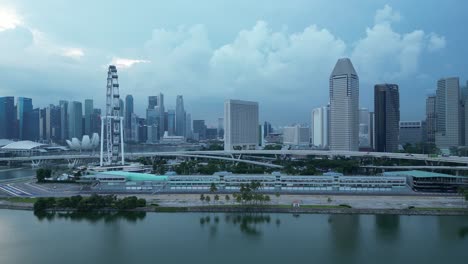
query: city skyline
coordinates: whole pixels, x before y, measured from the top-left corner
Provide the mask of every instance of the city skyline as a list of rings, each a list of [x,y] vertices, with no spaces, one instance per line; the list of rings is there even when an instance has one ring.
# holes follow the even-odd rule
[[[424,118],[425,96],[436,91],[436,80],[448,76],[459,76],[464,87],[466,62],[460,59],[466,52],[466,48],[458,44],[459,34],[447,26],[456,24],[444,8],[438,10],[441,14],[431,20],[415,19],[413,4],[400,1],[379,1],[354,3],[349,15],[359,14],[351,26],[346,19],[331,20],[318,15],[316,9],[333,10],[334,4],[300,2],[276,22],[273,16],[283,5],[274,4],[264,13],[252,11],[244,23],[237,20],[228,25],[200,19],[195,23],[192,15],[183,23],[148,20],[150,25],[141,28],[135,41],[125,40],[105,51],[98,34],[107,35],[99,26],[94,33],[95,40],[71,36],[45,22],[38,22],[34,10],[35,4],[27,1],[7,1],[0,5],[2,12],[9,14],[10,21],[0,21],[0,39],[19,48],[10,52],[18,58],[15,62],[6,53],[1,55],[3,71],[0,75],[5,81],[0,87],[3,95],[34,97],[35,106],[46,107],[50,100],[57,101],[64,98],[79,102],[92,97],[96,106],[103,108],[102,96],[95,94],[105,85],[99,77],[109,62],[115,62],[121,73],[122,95],[132,94],[135,99],[135,112],[142,117],[145,111],[143,104],[146,97],[160,92],[171,98],[179,94],[184,95],[186,107],[194,119],[205,118],[208,124],[215,125],[218,117],[222,116],[223,100],[233,98],[258,101],[262,106],[259,118],[277,125],[289,125],[293,123],[308,123],[310,110],[327,103],[327,72],[339,57],[350,57],[360,76],[361,106],[372,110],[373,87],[374,83],[397,83],[400,87],[402,120],[420,120]],[[235,11],[248,3],[242,1],[228,6]],[[300,23],[294,18],[302,12],[298,9],[308,10]],[[277,106],[294,103],[296,107],[285,111]],[[41,54],[37,45],[45,45],[51,53]],[[25,78],[7,73],[14,69],[20,71]],[[127,29],[128,20],[124,19],[116,25]],[[63,76],[68,78],[67,90],[61,86]],[[173,4],[158,4],[173,11]],[[78,6],[78,16],[87,12]],[[21,58],[30,54],[28,63]],[[223,34],[219,29],[224,26],[228,29]],[[123,5],[130,10],[144,11],[127,6]],[[417,94],[422,100],[411,100]],[[437,3],[441,7],[454,5]],[[92,8],[103,8],[101,3]],[[64,19],[64,26],[71,21]],[[165,107],[173,108],[172,102]],[[367,52],[368,58],[362,52]]]

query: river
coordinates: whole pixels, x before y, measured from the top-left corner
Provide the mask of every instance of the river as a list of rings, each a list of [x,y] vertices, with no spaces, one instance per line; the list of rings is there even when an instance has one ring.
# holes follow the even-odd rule
[[[0,171],[0,181],[5,180],[9,180],[17,178],[21,178],[26,177],[35,176],[35,170],[31,168],[1,168]]]
[[[369,215],[322,215],[258,214],[252,215],[236,214],[180,213],[145,213],[109,215],[99,214],[74,215],[62,214],[36,216],[29,211],[0,210],[0,263],[30,264],[82,263],[201,263],[205,264],[218,263],[350,263],[465,263],[468,258],[468,217]]]

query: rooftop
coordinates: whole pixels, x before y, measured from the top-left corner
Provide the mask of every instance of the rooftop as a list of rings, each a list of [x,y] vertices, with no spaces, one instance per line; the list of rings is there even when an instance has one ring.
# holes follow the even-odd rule
[[[2,147],[2,149],[7,150],[30,150],[47,145],[43,144],[27,140],[25,141],[21,141],[13,142]]]
[[[108,172],[103,172],[98,174],[98,175],[107,176],[116,176],[125,177],[127,181],[167,181],[169,176],[141,173],[122,171],[106,171]]]
[[[421,178],[424,177],[464,177],[462,176],[456,176],[448,174],[439,173],[433,172],[423,171],[415,170],[412,170],[408,171],[398,171],[384,172],[383,175],[386,176],[408,176]]]

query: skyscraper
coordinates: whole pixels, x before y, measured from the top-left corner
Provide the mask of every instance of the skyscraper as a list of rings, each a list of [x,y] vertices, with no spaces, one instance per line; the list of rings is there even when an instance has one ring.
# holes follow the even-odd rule
[[[157,104],[159,112],[158,114],[159,118],[158,119],[158,130],[159,128],[158,136],[158,140],[162,138],[164,134],[164,133],[167,129],[165,126],[165,120],[164,122],[165,115],[164,96],[161,92],[157,98]]]
[[[76,138],[81,139],[83,135],[82,118],[83,120],[82,108],[82,104],[81,102],[73,101],[68,104],[68,129],[69,133],[68,138],[71,139],[75,137]]]
[[[69,125],[68,116],[68,101],[62,100],[61,99],[59,103],[60,107],[60,111],[61,127],[61,134],[60,138],[62,141],[62,142],[68,139],[69,134],[68,123]]]
[[[157,105],[157,96],[148,96],[148,108],[146,109],[154,109]]]
[[[127,95],[125,99],[125,117],[124,115],[125,132],[124,136],[127,141],[132,141],[136,139],[134,137],[133,139],[132,126],[132,115],[134,112],[134,107],[133,96],[131,95]]]
[[[156,107],[156,108],[151,109],[147,109],[146,115],[147,117],[146,121],[147,133],[147,143],[157,143],[158,139],[159,127],[158,128],[159,110],[157,106]]]
[[[459,77],[452,77],[450,78],[440,79],[437,84],[436,99],[436,114],[437,118],[436,123],[436,130],[435,141],[437,146],[441,149],[448,149],[451,147],[456,147],[460,145],[459,114],[459,102],[460,98]]]
[[[224,142],[224,148],[228,151],[235,148],[250,149],[255,149],[258,144],[259,134],[259,107],[257,102],[244,101],[238,100],[226,100],[224,104],[224,120],[225,124],[224,127],[225,131]]]
[[[311,143],[315,146],[321,148],[327,148],[329,145],[329,114],[330,110],[328,105],[323,107],[313,109],[311,115]]]
[[[193,128],[194,138],[197,140],[205,140],[206,138],[206,132],[207,126],[206,128],[205,120],[193,120]]]
[[[85,121],[84,134],[91,136],[92,134],[92,116],[94,109],[93,100],[91,99],[86,99],[84,103],[85,103],[84,115]]]
[[[294,125],[296,126],[284,127],[283,130],[283,144],[288,145],[309,145],[310,137],[310,128],[308,127],[302,127],[299,125]]]
[[[175,110],[169,109],[167,113],[168,113],[168,135],[170,136],[174,136],[175,134],[175,123],[176,117]]]
[[[338,60],[330,76],[330,150],[340,150],[357,151],[359,146],[359,117],[358,113],[359,103],[359,78],[349,58],[343,58]]]
[[[359,146],[362,147],[370,147],[369,128],[370,123],[369,116],[369,110],[366,108],[360,108],[359,111]]]
[[[18,132],[18,138],[20,139],[24,139],[24,114],[33,110],[32,102],[32,98],[18,97],[17,100],[17,104],[16,108],[17,112]]]
[[[30,111],[24,112],[23,119],[24,117],[24,128],[23,139],[28,140],[36,141],[40,139],[39,135],[40,121],[40,110],[41,109],[37,108]]]
[[[16,138],[15,133],[15,116],[14,97],[10,96],[6,96],[8,97],[0,97],[0,139],[12,139]]]
[[[185,137],[188,139],[192,139],[193,138],[192,123],[191,115],[190,113],[186,113],[185,118],[186,123],[185,125],[186,133]]]
[[[224,135],[224,118],[218,118],[217,135],[217,137],[222,139]]]
[[[435,143],[436,123],[436,97],[435,95],[431,95],[426,98],[426,134],[427,132],[426,138],[428,143]]]
[[[185,136],[186,129],[185,128],[186,123],[185,118],[186,117],[185,114],[184,106],[183,97],[182,95],[177,95],[176,102],[176,135],[179,136]]]
[[[399,93],[398,85],[394,84],[377,84],[374,88],[374,101],[375,123],[375,151],[382,152],[397,152],[399,143],[399,124],[400,120]]]

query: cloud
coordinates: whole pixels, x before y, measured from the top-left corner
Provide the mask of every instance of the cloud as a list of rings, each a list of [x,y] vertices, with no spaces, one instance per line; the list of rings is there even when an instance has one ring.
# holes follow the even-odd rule
[[[14,9],[4,7],[0,7],[0,32],[5,30],[14,29],[19,26],[23,24],[23,22],[22,18],[18,15]]]
[[[429,39],[428,50],[431,52],[439,50],[445,48],[446,44],[446,40],[444,36],[437,35],[436,33],[430,33],[428,37],[429,37]]]
[[[434,33],[428,34],[421,30],[417,30],[407,33],[401,33],[397,32],[393,29],[392,24],[399,21],[401,17],[398,12],[394,12],[390,6],[386,5],[383,9],[377,10],[375,18],[375,25],[366,29],[366,36],[357,41],[351,55],[354,63],[362,79],[366,79],[370,82],[392,81],[413,75],[418,73],[421,54],[425,51],[434,51],[445,47],[445,38]]]
[[[68,57],[74,59],[79,59],[84,56],[84,51],[80,48],[63,48],[62,51],[62,55],[66,57]]]
[[[130,68],[131,67],[137,64],[142,63],[147,63],[151,62],[147,60],[131,59],[125,58],[120,58],[117,57],[113,58],[110,64],[117,66],[117,68],[124,69]]]

